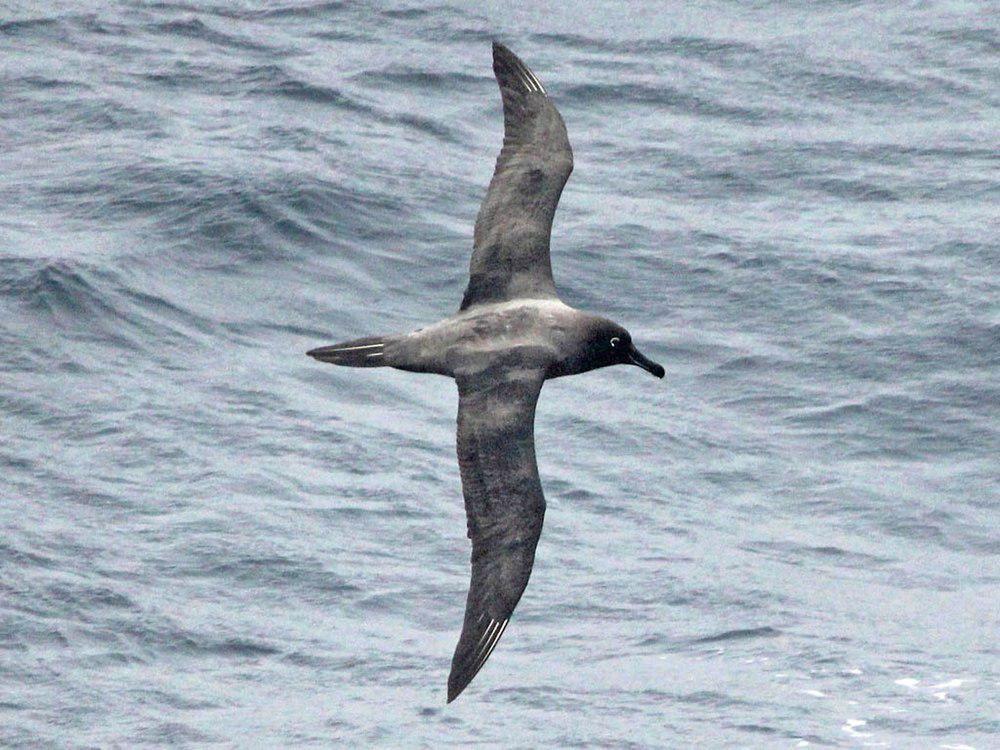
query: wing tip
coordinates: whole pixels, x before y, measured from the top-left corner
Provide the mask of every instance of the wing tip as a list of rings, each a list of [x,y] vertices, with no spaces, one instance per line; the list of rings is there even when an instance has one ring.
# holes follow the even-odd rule
[[[508,617],[502,620],[497,620],[490,618],[489,622],[470,653],[467,648],[459,662],[457,650],[448,681],[447,704],[453,702],[473,680],[485,664],[494,650],[510,621]],[[459,650],[462,645],[460,641]]]
[[[447,704],[451,703],[466,689],[476,674],[453,667],[448,679],[447,692]]]
[[[493,66],[494,73],[500,85],[527,93],[539,93],[545,96],[547,92],[540,81],[524,62],[505,45],[493,38],[492,42]]]
[[[515,57],[512,51],[505,45],[497,39],[492,39],[492,52],[494,63],[499,59],[506,57]]]

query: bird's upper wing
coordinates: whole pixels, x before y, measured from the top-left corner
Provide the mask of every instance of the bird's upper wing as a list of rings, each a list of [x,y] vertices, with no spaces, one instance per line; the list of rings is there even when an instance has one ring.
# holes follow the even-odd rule
[[[473,376],[458,376],[459,400],[457,447],[468,522],[468,534],[472,541],[472,572],[463,628],[453,659],[448,685],[449,703],[469,684],[493,651],[529,579],[542,526],[545,503],[537,469],[533,435],[535,409],[545,371],[531,368],[507,368],[497,371],[485,370]]]
[[[557,296],[551,270],[549,246],[553,216],[563,188],[573,168],[573,157],[564,122],[534,74],[505,46],[493,42],[493,66],[502,96],[505,129],[503,146],[486,196],[478,214],[474,235],[474,249],[470,265],[470,278],[461,307],[520,298],[549,298]]]

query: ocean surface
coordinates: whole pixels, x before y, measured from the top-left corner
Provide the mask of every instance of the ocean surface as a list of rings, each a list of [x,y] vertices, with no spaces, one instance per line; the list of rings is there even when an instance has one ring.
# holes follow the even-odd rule
[[[976,748],[1000,748],[1000,36],[995,2],[672,2],[477,3],[230,1],[11,2],[0,7],[0,747],[239,747]],[[473,223],[502,139],[502,116],[489,56],[493,37],[510,45],[540,77],[566,119],[577,162],[553,227],[553,269],[566,303],[618,319],[668,372],[664,382],[621,366],[545,385],[535,431],[548,511],[531,584],[491,661],[457,702],[445,706],[445,684],[467,594],[469,549],[454,444],[456,387],[443,377],[322,366],[303,355],[312,346],[418,327],[456,311],[465,286]]]

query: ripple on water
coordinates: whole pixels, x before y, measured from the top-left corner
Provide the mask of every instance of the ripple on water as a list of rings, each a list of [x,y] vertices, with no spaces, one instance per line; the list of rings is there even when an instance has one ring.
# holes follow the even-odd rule
[[[991,747],[996,735],[990,586],[994,584],[998,361],[995,137],[987,127],[998,38],[985,4],[761,3],[611,7],[597,2],[533,9],[307,0],[115,3],[60,0],[57,10],[21,3],[0,12],[5,70],[0,191],[0,646],[0,746],[270,745],[789,746]],[[323,367],[302,354],[320,343],[421,325],[456,308],[467,275],[473,223],[499,147],[500,102],[488,63],[494,36],[524,55],[564,112],[577,163],[555,219],[554,276],[568,302],[621,320],[669,374],[661,384],[625,367],[547,385],[539,405],[539,462],[549,504],[534,575],[504,640],[468,693],[445,709],[443,693],[468,583],[468,544],[454,456],[454,387],[439,378]]]

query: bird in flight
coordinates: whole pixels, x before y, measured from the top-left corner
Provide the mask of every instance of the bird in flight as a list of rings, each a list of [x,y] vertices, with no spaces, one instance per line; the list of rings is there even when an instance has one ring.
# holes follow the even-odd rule
[[[617,364],[637,365],[661,379],[665,369],[638,352],[628,331],[611,320],[571,308],[559,299],[551,272],[550,232],[557,203],[574,164],[564,121],[535,75],[504,45],[493,42],[493,69],[500,88],[504,118],[504,140],[494,174],[476,220],[469,281],[458,313],[410,333],[368,337],[313,349],[307,354],[319,361],[349,367],[387,367],[453,377],[458,387],[457,451],[472,551],[470,585],[461,635],[452,662],[447,694],[449,704],[468,686],[495,649],[527,584],[543,524],[545,502],[537,468],[534,444],[534,414],[543,381]]]

